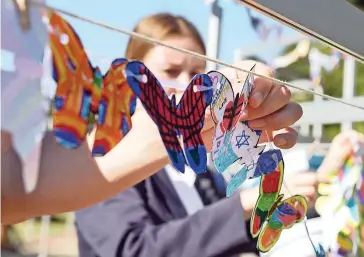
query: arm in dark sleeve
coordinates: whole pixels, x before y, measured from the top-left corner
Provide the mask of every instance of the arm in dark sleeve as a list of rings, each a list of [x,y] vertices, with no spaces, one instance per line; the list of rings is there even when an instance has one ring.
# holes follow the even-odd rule
[[[158,225],[153,224],[138,191],[134,187],[125,191],[114,197],[104,202],[87,209],[77,212],[76,219],[79,231],[100,257],[111,257],[115,256],[132,257],[149,257],[153,256],[180,257],[210,257],[236,254],[241,252],[245,244],[249,243],[251,239],[247,234],[243,213],[240,201],[239,194],[227,199],[222,200],[199,211],[193,215],[182,219],[175,220]]]

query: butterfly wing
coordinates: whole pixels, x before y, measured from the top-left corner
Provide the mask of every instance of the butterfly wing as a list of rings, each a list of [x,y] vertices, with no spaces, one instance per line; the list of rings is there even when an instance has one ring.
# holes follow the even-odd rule
[[[224,75],[219,72],[215,71],[210,71],[208,74],[213,84],[214,90],[213,98],[210,107],[212,117],[215,124],[215,134],[213,138],[212,156],[212,160],[215,160],[217,158],[219,151],[223,144],[226,131],[223,122],[223,118],[225,110],[229,102],[233,102],[234,98],[234,93],[230,82]]]
[[[216,71],[208,72],[208,74],[213,83],[214,90],[214,94],[212,102],[210,106],[211,110],[212,117],[215,123],[215,133],[213,139],[212,155],[212,159],[216,168],[220,172],[224,172],[226,169],[228,167],[237,160],[236,156],[229,146],[229,142],[231,137],[231,131],[229,131],[228,127],[231,122],[229,117],[227,117],[226,112],[227,108],[231,109],[231,107],[234,103],[234,93],[230,81],[222,74]]]
[[[233,101],[228,102],[224,112],[223,121],[224,124],[226,129],[231,131],[235,128],[238,122],[243,110],[245,109],[248,104],[249,96],[252,89],[253,83],[253,76],[249,74],[248,74],[243,85],[241,92],[236,95]],[[254,65],[252,69],[254,69],[255,65]],[[260,132],[262,131],[258,132],[256,133],[262,133]]]
[[[247,177],[248,170],[248,166],[244,165],[231,179],[228,184],[226,190],[226,197],[231,197],[234,192],[241,186],[246,179]]]
[[[240,93],[240,97],[243,98],[243,104],[242,108],[244,109],[248,104],[249,99],[251,91],[252,91],[254,84],[254,77],[252,74],[248,74],[244,82],[244,84]],[[255,66],[257,65],[253,65],[253,66],[250,71],[255,72]]]
[[[208,75],[204,74],[199,74],[194,76],[189,85],[186,89],[176,109],[175,118],[175,129],[183,138],[184,150],[188,164],[196,173],[201,173],[206,171],[207,161],[207,152],[200,134],[204,124],[205,118],[205,114],[206,108],[211,104],[213,93],[213,87],[212,82]],[[194,92],[195,86],[202,88],[204,90]]]
[[[278,149],[273,149],[262,153],[259,156],[257,164],[253,174],[250,178],[254,178],[262,176],[270,173],[274,171],[279,163],[279,162],[283,160],[282,152]]]
[[[307,211],[307,202],[304,196],[296,195],[289,198],[278,204],[277,208],[274,209],[266,226],[262,230],[258,238],[258,250],[262,252],[267,252],[275,245],[279,238],[283,229],[287,229],[291,228],[294,224],[303,220],[306,215]]]
[[[237,123],[238,122],[242,112],[247,105],[248,103],[248,98],[246,95],[237,93],[239,94],[235,95],[234,101],[230,101],[227,103],[223,117],[223,123],[226,130],[232,131],[235,127]],[[244,85],[242,92],[243,92],[247,89],[244,88],[247,85]]]
[[[210,107],[211,112],[213,120],[214,120],[215,124],[217,124],[223,120],[223,116],[225,111],[225,109],[228,103],[234,101],[234,94],[231,83],[230,82],[222,73],[215,71],[211,71],[206,74],[210,77],[213,85],[213,98]]]
[[[355,246],[355,242],[356,238],[355,237],[356,229],[358,228],[358,224],[352,220],[349,219],[338,232],[336,238],[337,245],[338,247],[337,252],[342,256],[348,256],[348,254],[352,253]]]
[[[236,155],[232,149],[231,143],[228,142],[231,137],[231,132],[229,131],[228,130],[224,136],[224,140],[221,144],[220,149],[218,149],[218,153],[216,157],[213,161],[216,168],[220,173],[224,172],[227,168],[238,160],[238,156]]]
[[[53,130],[57,141],[62,145],[69,148],[77,148],[82,142],[86,134],[90,111],[92,107],[98,106],[98,97],[102,87],[94,84],[94,70],[89,61],[88,57],[78,36],[70,24],[53,11],[49,13],[50,26],[58,33],[49,33],[49,42],[52,53],[53,71],[53,77],[57,84],[53,118]],[[66,35],[68,39],[67,43],[62,42],[59,35]]]
[[[247,122],[238,122],[242,112],[246,107],[248,103],[249,95],[251,91],[253,83],[253,77],[250,75],[248,75],[245,81],[241,91],[234,99],[234,103],[230,102],[225,109],[224,118],[225,127],[230,131],[232,131],[232,135],[228,138],[229,142],[228,143],[232,145],[232,150],[239,160],[239,164],[252,166],[250,165],[256,163],[259,154],[264,150],[264,146],[257,147],[257,145],[261,134],[261,130],[254,130],[249,127]],[[241,172],[246,173],[248,170],[250,174],[254,171],[254,167],[251,167],[247,169],[242,169],[239,175],[239,173],[232,179],[239,179],[241,185],[242,179],[248,176],[241,174]],[[236,185],[239,183],[235,180],[232,184]]]
[[[175,129],[175,117],[176,119],[175,110],[175,105],[170,100],[158,80],[142,62],[136,61],[132,61],[127,64],[126,68],[127,80],[130,87],[142,103],[145,109],[157,126],[171,161],[174,167],[181,172],[184,172],[185,166],[185,158],[181,147],[177,137],[177,132]],[[146,78],[145,82],[140,78]]]
[[[359,204],[362,206],[363,206],[364,206],[364,172],[364,166],[363,166],[361,174],[361,179],[360,179],[357,191],[357,195],[359,200]],[[364,207],[362,209],[364,210]]]
[[[257,237],[259,233],[264,222],[269,219],[270,212],[279,197],[279,195],[283,181],[284,169],[284,164],[283,160],[281,160],[274,171],[269,174],[263,175],[260,182],[259,197],[251,217],[250,227],[251,233],[253,237]]]
[[[225,126],[229,130],[230,130],[234,129],[240,117],[243,110],[247,107],[250,94],[251,90],[252,90],[254,77],[250,74],[248,74],[243,85],[241,92],[236,95],[233,102],[232,101],[228,102],[224,114],[224,120]],[[254,65],[251,70],[255,70],[255,65]]]
[[[254,160],[256,162],[260,154],[264,150],[265,146],[257,146],[260,138],[261,130],[254,130],[250,128],[247,122],[238,122],[235,127],[231,141],[232,149],[239,159],[239,164],[249,164]]]
[[[252,129],[248,126],[247,122],[238,122],[234,130],[229,147],[229,151],[233,151],[234,155],[241,165],[244,165],[232,178],[229,182],[227,188],[227,197],[231,196],[233,192],[237,190],[247,178],[251,178],[255,171],[258,159],[263,150],[264,150],[265,146],[257,146],[260,137],[261,131],[256,131]],[[275,165],[274,169],[277,167]]]
[[[250,128],[247,121],[235,123],[233,124],[235,128],[232,140],[233,150],[239,158],[240,164],[249,164],[253,160],[259,157],[256,157],[261,154],[265,147],[257,147],[262,131],[260,130],[254,130]],[[251,90],[252,90],[254,77],[250,74],[248,74],[244,82],[239,98],[238,102],[238,106],[236,110],[238,113],[238,119],[242,111],[247,107]],[[250,71],[254,71],[256,65],[254,65]]]
[[[131,117],[135,110],[136,104],[136,99],[134,94],[128,84],[123,72],[129,60],[122,58],[120,58],[113,61],[108,71],[103,78],[103,82],[104,86],[102,90],[100,104],[98,110],[98,115],[97,126],[94,143],[92,151],[93,156],[103,156],[119,143],[122,139],[130,130],[132,126]]]

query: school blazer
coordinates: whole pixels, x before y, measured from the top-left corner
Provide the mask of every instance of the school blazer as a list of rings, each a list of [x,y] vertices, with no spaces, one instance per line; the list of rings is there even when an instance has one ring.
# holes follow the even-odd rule
[[[105,201],[86,209],[76,212],[76,225],[79,242],[79,257],[86,257],[200,257],[230,257],[237,256],[241,253],[255,251],[255,243],[249,234],[238,194],[205,207],[189,217],[166,172],[162,169],[154,175],[134,186]]]

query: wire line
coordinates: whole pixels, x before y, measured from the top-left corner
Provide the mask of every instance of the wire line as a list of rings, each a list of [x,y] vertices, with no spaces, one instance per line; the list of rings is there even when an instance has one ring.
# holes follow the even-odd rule
[[[364,111],[364,106],[356,105],[344,100],[308,89],[303,88],[299,87],[287,82],[274,78],[248,70],[243,69],[234,65],[232,65],[214,58],[211,58],[205,55],[192,51],[183,48],[179,48],[161,41],[138,33],[121,28],[116,27],[88,18],[79,15],[57,8],[52,7],[46,4],[37,2],[33,0],[28,3],[39,8],[43,8],[60,13],[74,18],[80,20],[114,31],[134,37],[148,42],[156,45],[160,45],[195,57],[206,61],[213,62],[220,65],[237,70],[243,72],[256,76],[262,77],[273,82],[274,83],[284,85],[288,87],[293,88],[312,94],[338,102],[356,108],[360,109]]]

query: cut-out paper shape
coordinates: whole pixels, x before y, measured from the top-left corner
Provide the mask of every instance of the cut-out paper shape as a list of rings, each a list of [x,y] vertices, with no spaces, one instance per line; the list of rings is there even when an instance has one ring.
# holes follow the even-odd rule
[[[337,253],[342,256],[347,256],[353,252],[354,247],[354,243],[357,226],[356,222],[351,221],[353,220],[348,220],[348,221],[344,226],[339,232],[337,235],[337,239],[338,247]]]
[[[14,168],[18,165],[11,165],[12,172],[21,172],[23,181],[18,183],[23,183],[25,192],[30,193],[35,189],[37,184],[42,151],[42,140],[47,127],[48,122],[47,111],[44,107],[50,105],[49,101],[42,91],[41,81],[43,74],[43,69],[42,65],[43,61],[44,51],[47,41],[47,31],[42,22],[41,17],[41,11],[37,8],[29,8],[29,18],[32,26],[25,33],[20,27],[19,20],[19,16],[16,9],[15,1],[7,0],[1,0],[1,26],[2,30],[1,45],[1,123],[1,130],[11,134],[11,143],[21,163],[18,171]],[[7,167],[2,167],[4,174]],[[43,4],[44,0],[37,1]]]
[[[57,84],[56,95],[54,101],[53,124],[53,129],[56,140],[62,145],[68,148],[77,148],[83,143],[90,123],[89,119],[91,114],[97,114],[95,141],[92,150],[93,156],[103,156],[113,148],[128,132],[132,128],[131,117],[135,111],[136,103],[136,99],[125,78],[123,71],[128,61],[122,58],[114,60],[109,70],[104,77],[99,68],[94,68],[89,60],[85,50],[79,37],[70,24],[57,14],[50,11],[48,24],[50,43],[52,53],[53,65],[53,77]]]
[[[251,25],[254,30],[262,41],[266,41],[271,33],[275,30],[278,40],[280,40],[282,35],[283,30],[283,26],[280,24],[273,24],[269,26],[260,18],[256,16],[253,15],[250,8],[246,8],[249,19],[250,19]]]
[[[242,112],[247,105],[250,92],[253,85],[253,77],[249,74],[245,81],[241,92],[234,96],[234,92],[230,81],[222,74],[216,71],[212,71],[208,73],[213,83],[214,93],[212,102],[210,107],[213,120],[215,124],[215,132],[213,140],[212,154],[212,158],[217,170],[221,173],[230,165],[239,159],[255,156],[255,153],[249,154],[258,142],[261,131],[256,132],[248,127],[247,123],[242,123],[238,122]],[[237,156],[239,155],[233,151],[235,150],[244,154]],[[264,147],[259,149],[259,150],[263,151]],[[240,129],[235,129],[238,125]]]
[[[99,70],[93,68],[90,62],[80,39],[69,23],[56,13],[52,12],[49,15],[49,23],[51,28],[58,33],[49,33],[50,44],[54,68],[53,77],[57,84],[56,95],[54,101],[53,124],[53,129],[56,140],[62,145],[69,148],[75,148],[81,145],[85,138],[87,131],[91,109],[95,111],[98,109],[102,87],[102,76]],[[59,39],[62,34],[63,38],[68,37],[67,43]]]
[[[186,162],[196,173],[201,173],[206,171],[207,163],[207,152],[200,134],[204,124],[206,108],[211,104],[213,93],[212,82],[208,75],[204,74],[195,75],[186,89],[180,101],[177,106],[175,95],[173,95],[170,101],[159,81],[143,63],[136,61],[127,63],[126,72],[128,82],[135,94],[141,101],[145,109],[157,126],[173,166],[183,174]],[[184,152],[177,137],[182,136]]]
[[[360,157],[356,156],[355,152],[350,156],[348,157],[343,166],[332,175],[335,180],[332,185],[324,187],[324,185],[319,185],[319,191],[322,196],[319,197],[316,202],[315,207],[317,211],[325,221],[327,225],[325,229],[326,234],[325,239],[328,243],[332,252],[341,256],[349,256],[357,251],[362,251],[360,242],[360,226],[363,226],[363,222],[362,217],[364,213],[362,208],[363,204],[361,203],[360,190],[362,183],[361,177],[364,173],[364,167]],[[331,221],[335,221],[335,225],[332,225]]]
[[[359,182],[358,183],[357,190],[358,200],[360,205],[363,206],[364,206],[364,166],[363,169],[361,173],[361,177]]]
[[[269,150],[257,156],[257,161],[253,162],[249,165],[244,166],[232,177],[227,186],[226,192],[226,196],[229,197],[241,186],[246,179],[256,178],[270,173],[276,169],[277,165],[283,158],[281,151],[277,149],[272,149],[274,150]]]
[[[215,93],[211,105],[211,109],[212,117],[215,123],[215,132],[213,140],[212,155],[212,159],[217,170],[221,173],[225,171],[229,166],[236,162],[244,166],[232,178],[227,187],[227,196],[230,197],[235,190],[248,178],[252,178],[273,172],[277,164],[282,157],[279,150],[268,151],[260,158],[265,146],[257,146],[262,130],[254,130],[249,127],[247,122],[239,122],[240,115],[248,103],[248,99],[253,85],[253,76],[249,75],[246,78],[241,92],[235,96],[230,82],[224,75],[216,71],[213,71],[208,73],[213,83]]]
[[[126,79],[123,74],[123,72],[128,62],[127,59],[121,58],[113,61],[110,68],[103,78],[103,86],[98,112],[98,117],[96,123],[96,130],[95,139],[92,152],[94,156],[99,155],[103,156],[108,152],[131,130],[132,126],[131,116],[134,114],[136,107],[136,97],[128,84]]]
[[[334,50],[332,52],[330,55],[328,55],[321,53],[317,48],[313,48],[309,51],[308,56],[309,63],[310,69],[310,77],[313,82],[317,85],[321,84],[322,70],[323,69],[324,69],[328,72],[332,72],[339,64],[341,55],[338,51]]]
[[[284,68],[299,60],[299,59],[307,56],[310,48],[310,41],[306,39],[305,39],[301,41],[300,41],[292,51],[284,55],[280,56],[276,58],[270,63],[270,67],[275,70],[280,68]]]
[[[303,196],[297,195],[291,197],[283,201],[282,200],[283,196],[280,192],[283,181],[284,171],[284,162],[281,160],[274,171],[268,175],[263,175],[260,184],[259,197],[251,217],[250,228],[251,234],[254,238],[258,237],[257,247],[260,252],[268,252],[277,242],[283,230],[291,227],[296,223],[302,221],[306,215],[307,211],[307,201]],[[266,220],[268,222],[264,224]]]

